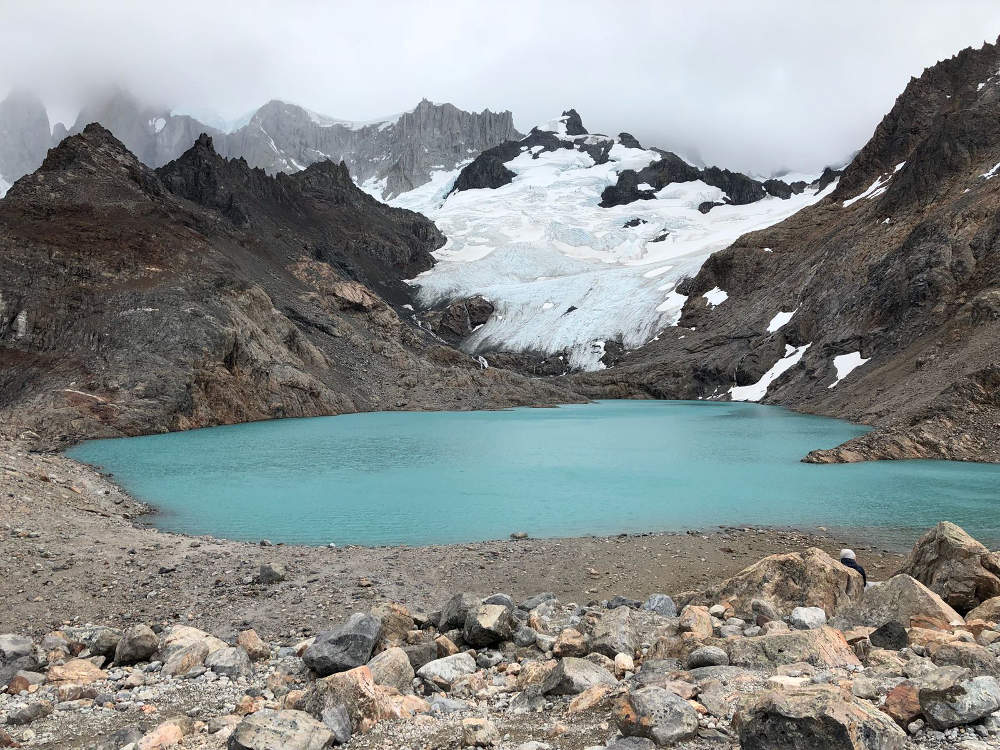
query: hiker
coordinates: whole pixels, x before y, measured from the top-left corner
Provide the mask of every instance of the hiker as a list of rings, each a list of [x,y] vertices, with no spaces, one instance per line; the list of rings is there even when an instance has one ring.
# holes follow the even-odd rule
[[[840,561],[843,565],[856,571],[861,574],[864,583],[867,588],[867,577],[864,568],[859,565],[856,560],[856,556],[853,550],[849,549],[842,549],[840,553]]]

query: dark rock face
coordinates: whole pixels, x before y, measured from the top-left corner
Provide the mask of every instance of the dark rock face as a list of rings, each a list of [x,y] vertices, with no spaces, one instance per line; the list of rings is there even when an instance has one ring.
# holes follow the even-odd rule
[[[494,189],[510,183],[516,175],[503,164],[516,157],[520,151],[519,145],[515,142],[507,142],[482,153],[461,171],[453,187],[451,192],[483,188]]]
[[[629,148],[641,149],[643,148],[640,142],[632,135],[626,132],[621,132],[618,136],[619,143]]]
[[[850,418],[880,427],[837,448],[811,452],[806,460],[822,463],[908,457],[1000,461],[1000,369],[994,346],[1000,331],[1000,233],[996,219],[1000,196],[1000,181],[986,177],[1000,160],[1000,123],[995,116],[1000,90],[993,73],[1000,67],[1000,50],[990,43],[979,50],[967,50],[933,67],[909,84],[868,144],[855,157],[828,198],[767,229],[745,235],[730,247],[715,253],[679,291],[689,296],[678,325],[695,329],[682,340],[660,340],[629,354],[614,371],[574,376],[572,383],[594,395],[705,398],[757,380],[791,347],[810,345],[801,360],[768,388],[765,400],[812,412]],[[866,362],[840,381],[834,359],[854,352]],[[705,304],[701,295],[716,286],[726,291],[730,298],[717,310]],[[793,311],[794,318],[771,333],[767,324],[778,311]],[[828,187],[837,172],[827,169],[816,186]]]
[[[470,298],[457,300],[451,303],[442,310],[427,311],[420,314],[421,319],[437,335],[449,342],[456,345],[480,326],[485,324],[493,313],[495,308],[491,302],[480,296],[475,296]]]
[[[574,108],[563,112],[562,115],[566,120],[566,133],[571,136],[582,135],[588,134],[587,130],[584,126],[581,117]]]
[[[488,370],[396,313],[411,298],[403,280],[433,263],[429,253],[443,241],[434,225],[419,214],[387,207],[351,185],[345,168],[325,161],[293,175],[269,176],[240,160],[222,159],[207,136],[157,172],[146,167],[105,128],[94,124],[50,150],[40,170],[17,181],[0,206],[0,411],[10,429],[35,431],[48,446],[93,436],[129,435],[259,419],[343,413],[365,409],[529,404],[578,399],[561,388],[492,368]]]

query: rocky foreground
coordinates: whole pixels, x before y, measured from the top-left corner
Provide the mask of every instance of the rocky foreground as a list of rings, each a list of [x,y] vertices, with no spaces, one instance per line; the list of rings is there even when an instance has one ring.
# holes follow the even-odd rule
[[[454,593],[431,612],[399,602],[382,602],[313,637],[263,640],[253,628],[220,637],[188,625],[137,622],[125,628],[86,624],[63,626],[42,636],[0,634],[0,746],[149,750],[172,747],[260,750],[347,747],[441,748],[490,747],[522,750],[679,747],[812,748],[1000,747],[1000,558],[952,524],[942,523],[921,538],[896,575],[865,590],[860,576],[816,548],[769,556],[713,587],[636,601],[620,596],[583,605],[542,593],[517,601],[507,594]],[[280,588],[288,575],[281,565],[265,563],[256,572],[256,586]]]

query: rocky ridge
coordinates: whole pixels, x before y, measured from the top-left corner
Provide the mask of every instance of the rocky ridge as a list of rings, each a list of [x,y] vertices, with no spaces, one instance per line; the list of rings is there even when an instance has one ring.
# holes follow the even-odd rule
[[[129,435],[266,418],[315,415],[388,408],[484,408],[579,399],[563,389],[481,365],[411,323],[403,307],[410,294],[401,279],[432,264],[430,252],[444,240],[433,224],[416,213],[385,206],[352,185],[345,166],[323,161],[295,174],[272,177],[240,160],[227,160],[216,154],[211,137],[201,137],[182,157],[154,171],[144,165],[104,128],[95,124],[51,150],[38,171],[19,180],[0,203],[0,257],[7,272],[0,279],[0,386],[3,421],[14,430],[29,430],[45,445],[101,435]]]
[[[238,750],[332,747],[495,747],[504,750],[683,747],[862,749],[960,746],[972,750],[1000,747],[1000,596],[979,601],[963,618],[936,593],[978,574],[975,562],[963,560],[961,534],[939,529],[918,541],[910,557],[924,561],[931,588],[903,572],[865,589],[858,574],[814,548],[771,556],[707,590],[655,594],[642,601],[620,596],[579,605],[542,593],[516,601],[507,594],[455,593],[433,612],[387,600],[309,638],[265,641],[251,628],[218,637],[189,625],[134,622],[125,628],[67,623],[39,638],[0,634],[1,740],[8,746],[148,750],[178,746]],[[284,570],[262,564],[258,585],[277,590],[285,585]]]
[[[811,452],[807,460],[820,462],[904,458],[998,461],[1000,371],[995,347],[1000,325],[997,291],[1000,282],[995,221],[1000,184],[994,177],[1000,157],[1000,134],[994,112],[1000,104],[1000,53],[993,43],[966,50],[912,80],[828,197],[770,228],[748,234],[708,259],[698,273],[676,288],[686,299],[676,330],[667,329],[641,349],[626,353],[612,371],[580,375],[573,384],[591,395],[672,398],[734,398],[763,401],[875,425],[878,429],[835,449]]]

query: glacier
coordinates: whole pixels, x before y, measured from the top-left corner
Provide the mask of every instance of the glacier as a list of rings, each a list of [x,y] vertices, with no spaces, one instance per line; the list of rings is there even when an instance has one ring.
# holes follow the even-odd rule
[[[599,207],[602,192],[625,169],[639,170],[662,157],[655,151],[614,143],[606,163],[598,164],[587,153],[570,148],[547,151],[524,146],[519,155],[504,165],[515,174],[511,183],[495,189],[472,189],[449,194],[461,169],[436,171],[429,183],[395,197],[390,204],[417,211],[431,218],[448,239],[436,253],[436,266],[411,280],[421,305],[432,306],[479,294],[492,302],[496,312],[462,344],[473,355],[499,350],[552,354],[568,352],[569,367],[582,370],[601,369],[605,341],[618,340],[628,349],[640,348],[666,326],[676,325],[686,297],[674,291],[682,279],[694,275],[711,253],[724,248],[745,233],[773,225],[827,195],[836,183],[819,192],[810,189],[784,200],[773,196],[745,205],[718,205],[705,214],[697,209],[703,202],[724,202],[723,191],[700,180],[668,184],[651,199],[608,208]],[[569,137],[555,120],[546,127],[565,140],[608,137],[593,135]]]

